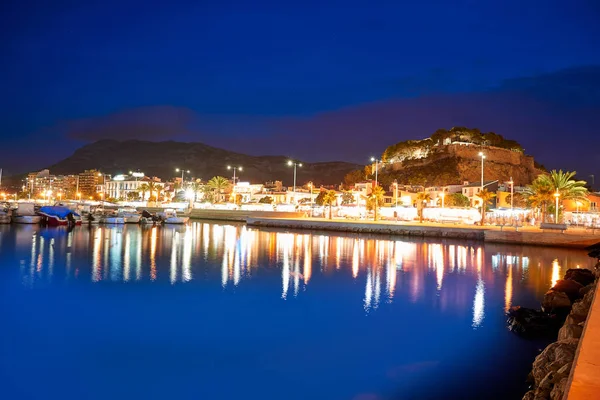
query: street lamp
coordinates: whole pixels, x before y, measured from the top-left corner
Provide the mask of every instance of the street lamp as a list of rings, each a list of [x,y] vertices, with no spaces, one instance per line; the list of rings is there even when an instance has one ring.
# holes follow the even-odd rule
[[[398,202],[398,183],[396,179],[395,179],[393,183],[395,190],[395,207],[397,210]]]
[[[511,177],[509,182],[508,182],[511,186],[511,218],[512,216],[514,200],[514,182],[512,178],[513,177]]]
[[[378,164],[382,162],[381,160],[374,158],[376,157],[371,157],[371,161],[374,162],[375,162],[375,186],[378,186]]]
[[[229,170],[233,170],[233,187],[232,191],[234,202],[234,204],[238,205],[237,204],[237,199],[235,191],[236,183],[236,171],[241,171],[244,169],[240,166],[234,167],[228,165],[227,168]]]
[[[176,168],[175,171],[177,172],[181,172],[181,182],[182,180],[181,186],[183,190],[184,184],[184,173],[190,173],[190,170],[185,170],[178,168]]]
[[[79,202],[81,202],[82,194],[81,192],[77,192],[76,194],[79,200]]]
[[[555,199],[555,223],[558,224],[559,205],[559,200],[560,194],[557,189],[554,195]]]
[[[310,215],[312,218],[313,214],[313,184],[314,183],[310,182],[308,184],[310,192]]]
[[[304,165],[301,163],[299,163],[295,161],[289,160],[288,162],[288,166],[293,166],[294,168],[293,190],[293,200],[295,204],[296,202],[296,181],[297,171],[297,167],[301,167]]]
[[[481,152],[479,152],[479,156],[481,157],[481,186],[480,191],[483,191],[484,185],[484,159],[487,157]],[[483,205],[483,202],[482,203]]]

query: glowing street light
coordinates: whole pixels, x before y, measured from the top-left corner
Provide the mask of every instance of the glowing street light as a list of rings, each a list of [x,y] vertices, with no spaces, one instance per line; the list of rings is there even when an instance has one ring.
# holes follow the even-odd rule
[[[294,162],[296,161],[289,160],[288,162],[288,166],[293,166],[294,168],[293,188],[293,191],[294,203],[298,203],[296,201],[296,183],[297,171],[297,167],[302,167],[303,165],[302,163]]]
[[[479,156],[481,157],[481,186],[480,191],[483,191],[484,187],[484,159],[487,157],[481,152],[479,152]],[[482,202],[482,208],[483,206],[483,200]]]
[[[314,183],[310,182],[308,184],[310,192],[310,215],[312,218],[313,214],[313,184]]]
[[[371,161],[375,163],[375,186],[378,186],[378,175],[379,163],[381,163],[383,162],[379,159],[374,158],[376,157],[371,157]]]
[[[509,182],[508,182],[511,186],[511,216],[512,216],[514,200],[514,182],[512,178],[513,177],[511,177]]]
[[[558,223],[559,207],[559,200],[560,194],[557,189],[554,195],[555,199],[555,223],[559,224]]]
[[[176,168],[175,171],[177,172],[181,172],[182,189],[183,189],[184,183],[184,173],[190,174],[190,170],[185,170],[178,168]]]

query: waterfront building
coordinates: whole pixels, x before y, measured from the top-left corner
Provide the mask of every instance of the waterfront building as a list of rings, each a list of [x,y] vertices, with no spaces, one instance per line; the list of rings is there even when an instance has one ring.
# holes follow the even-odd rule
[[[142,200],[147,200],[151,197],[156,197],[165,190],[165,184],[158,178],[143,177],[139,178],[128,175],[117,175],[106,181],[103,189],[105,194],[104,195],[106,199],[128,200],[135,199],[142,197]],[[156,189],[151,194],[148,190],[143,193],[144,185],[147,187],[149,182],[152,182]]]
[[[99,175],[99,171],[94,169],[86,170],[78,175],[78,190],[81,195],[84,199],[94,196],[98,193],[98,186],[103,178]]]

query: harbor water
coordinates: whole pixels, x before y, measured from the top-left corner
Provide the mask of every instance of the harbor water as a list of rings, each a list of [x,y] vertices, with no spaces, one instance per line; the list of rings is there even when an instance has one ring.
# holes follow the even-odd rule
[[[453,241],[295,231],[252,229],[243,224],[196,223],[170,227],[108,226],[57,228],[0,225],[0,399],[349,399],[356,400],[411,399],[517,399],[523,395],[532,360],[546,342],[520,339],[506,329],[506,311],[513,305],[537,307],[545,291],[570,268],[593,266],[585,251]]]

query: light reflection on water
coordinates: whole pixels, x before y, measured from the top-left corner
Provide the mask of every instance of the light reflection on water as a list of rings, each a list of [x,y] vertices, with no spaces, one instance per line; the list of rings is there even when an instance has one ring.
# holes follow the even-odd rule
[[[226,375],[233,371],[252,380],[268,379],[263,385],[276,387],[278,380],[265,378],[275,370],[307,373],[304,383],[338,393],[339,385],[320,380],[332,368],[345,377],[344,386],[359,391],[360,376],[380,389],[391,376],[400,376],[398,385],[407,388],[418,376],[410,369],[385,370],[390,365],[437,365],[446,359],[468,359],[462,364],[442,367],[427,377],[428,381],[454,368],[468,376],[487,370],[463,370],[481,354],[487,362],[502,366],[503,375],[512,369],[512,355],[486,353],[499,343],[530,355],[539,347],[535,343],[513,342],[514,337],[506,330],[504,313],[513,305],[537,306],[546,289],[571,267],[591,267],[593,261],[584,252],[439,240],[423,240],[256,229],[230,224],[195,223],[178,227],[141,227],[135,226],[76,228],[72,231],[24,226],[0,227],[0,283],[15,303],[15,312],[0,315],[13,318],[13,326],[23,338],[19,352],[31,345],[27,332],[37,332],[38,325],[29,330],[29,321],[64,319],[56,325],[70,324],[71,342],[88,337],[105,345],[108,354],[117,354],[106,341],[113,333],[114,313],[121,313],[116,341],[131,335],[137,344],[140,325],[146,327],[143,337],[160,348],[172,349],[179,342],[196,351],[193,364],[207,376],[205,387],[221,382],[218,367],[222,354],[250,353],[257,362],[244,370],[244,356],[226,365]],[[68,348],[66,352],[56,346],[57,360],[79,354],[79,347]],[[86,304],[93,313],[68,312],[68,304]],[[95,360],[96,354],[63,361],[66,366]],[[143,348],[136,356],[145,361],[154,351]],[[101,363],[90,362],[86,366],[106,375]],[[64,302],[44,308],[44,302],[65,296]],[[351,398],[357,391],[345,396],[305,396],[309,398]],[[441,338],[453,337],[458,343],[437,344]],[[11,360],[11,368],[23,355],[16,350]],[[204,342],[217,346],[214,354],[202,347]],[[31,298],[29,313],[19,314],[22,307]],[[484,376],[477,378],[487,382],[505,381]],[[523,382],[528,371],[523,371],[514,381]],[[78,323],[88,315],[93,316],[85,326]],[[237,393],[222,398],[244,397],[246,393]],[[445,385],[441,381],[435,385],[417,385],[421,388]],[[142,364],[136,365],[145,373],[151,372]],[[43,353],[31,351],[32,359]],[[228,390],[228,384],[217,390]]]
[[[518,251],[510,254],[501,253],[502,247],[477,243],[416,242],[402,239],[379,239],[374,237],[338,236],[277,231],[262,231],[239,225],[219,225],[204,223],[195,223],[189,226],[140,228],[136,226],[98,227],[77,229],[71,232],[28,227],[15,228],[15,247],[30,246],[30,252],[20,260],[23,284],[30,286],[52,281],[57,257],[65,259],[65,271],[61,272],[68,279],[84,279],[87,275],[92,282],[113,281],[132,282],[147,279],[154,281],[168,277],[171,284],[193,281],[206,261],[218,261],[221,267],[221,284],[224,288],[230,285],[237,286],[253,275],[258,268],[275,266],[281,269],[281,299],[287,299],[291,292],[296,297],[308,287],[314,273],[313,264],[318,263],[322,275],[333,275],[336,270],[349,271],[353,279],[364,283],[364,308],[367,312],[377,309],[380,305],[382,280],[385,280],[385,302],[392,302],[400,279],[402,286],[408,289],[410,302],[417,302],[424,296],[425,288],[433,278],[442,303],[450,301],[444,289],[445,280],[450,276],[470,275],[476,278],[472,287],[472,325],[477,328],[485,318],[486,286],[497,272],[505,275],[504,306],[506,310],[511,306],[515,281],[527,280],[527,285],[543,290],[560,278],[561,263],[570,265],[569,251],[554,250],[552,259],[544,258],[541,251],[524,255]],[[532,261],[539,268],[526,280],[527,268]],[[2,233],[2,250],[7,251],[7,237],[9,230]],[[590,264],[583,254],[576,264]],[[456,301],[468,301],[463,295],[454,296]]]

